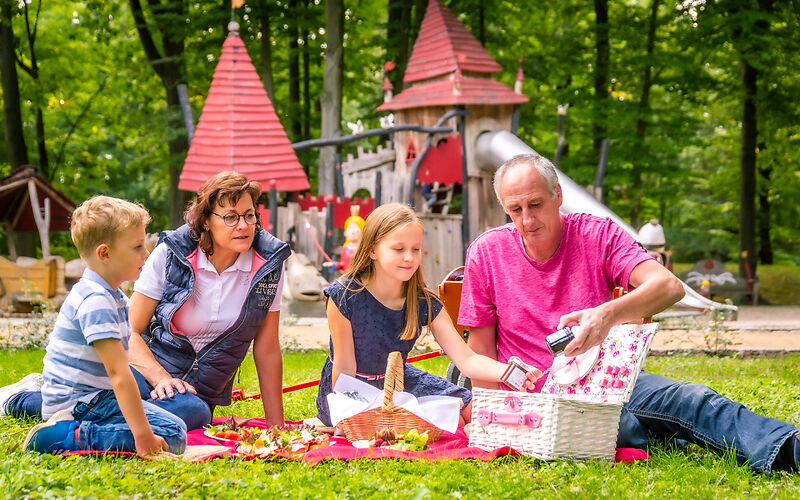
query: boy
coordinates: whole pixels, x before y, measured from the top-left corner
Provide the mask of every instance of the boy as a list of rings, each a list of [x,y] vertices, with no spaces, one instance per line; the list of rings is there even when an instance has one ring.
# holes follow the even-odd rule
[[[50,337],[44,361],[42,396],[42,415],[47,421],[32,428],[23,444],[23,449],[51,453],[80,450],[112,450],[136,452],[143,456],[155,454],[165,450],[180,454],[186,446],[186,427],[181,419],[143,400],[128,364],[128,343],[130,332],[127,297],[118,289],[123,282],[136,280],[149,253],[145,248],[145,227],[151,220],[147,211],[140,205],[107,196],[95,196],[85,202],[73,212],[70,229],[72,238],[87,267],[82,277],[72,288],[60,310]]]

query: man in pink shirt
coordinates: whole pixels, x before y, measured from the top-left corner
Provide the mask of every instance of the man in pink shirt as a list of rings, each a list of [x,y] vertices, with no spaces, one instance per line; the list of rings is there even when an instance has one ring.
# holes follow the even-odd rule
[[[571,323],[582,327],[565,350],[565,355],[577,355],[602,342],[613,325],[640,320],[672,305],[684,295],[681,281],[645,253],[625,231],[611,221],[585,214],[561,214],[562,193],[554,167],[546,158],[534,154],[516,156],[499,168],[495,176],[495,194],[513,223],[487,231],[476,239],[468,250],[458,324],[470,327],[469,345],[476,352],[505,362],[513,355],[544,371],[553,361],[543,339],[549,334]],[[768,472],[775,468],[796,470],[800,455],[798,428],[779,420],[758,415],[700,384],[677,383],[656,375],[641,373],[621,416],[618,445],[622,447],[645,447],[650,436],[688,441],[719,451],[732,449],[741,463],[748,462],[754,469]],[[620,285],[631,293],[610,302],[612,289]],[[496,384],[472,381],[478,387],[498,388]]]

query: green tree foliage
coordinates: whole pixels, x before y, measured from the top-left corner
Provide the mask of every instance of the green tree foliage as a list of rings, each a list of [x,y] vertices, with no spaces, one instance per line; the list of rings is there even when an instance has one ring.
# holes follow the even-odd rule
[[[601,127],[611,143],[604,193],[610,208],[636,225],[657,217],[664,224],[674,260],[692,261],[709,255],[735,260],[739,252],[740,180],[743,94],[739,63],[744,55],[757,70],[756,233],[760,251],[770,244],[774,263],[800,263],[800,177],[797,158],[800,144],[800,73],[800,16],[796,1],[773,2],[769,13],[759,8],[759,0],[613,0],[608,2],[608,92]],[[82,2],[43,0],[35,45],[39,74],[36,82],[23,70],[18,71],[23,127],[30,162],[37,163],[36,108],[42,108],[45,144],[54,185],[78,202],[99,191],[144,202],[153,212],[155,231],[168,227],[170,165],[182,164],[183,157],[171,157],[168,145],[186,132],[172,122],[163,85],[145,55],[128,2]],[[512,87],[520,57],[525,77],[523,91],[531,100],[520,108],[519,136],[540,153],[552,157],[557,145],[557,106],[569,105],[566,118],[566,148],[559,167],[581,185],[593,183],[597,167],[595,144],[596,17],[594,3],[578,0],[551,2],[517,2],[509,0],[444,0],[503,68],[495,77]],[[326,36],[323,0],[275,0],[266,2],[249,1],[234,13],[242,38],[260,75],[269,61],[273,102],[284,128],[291,133],[293,121],[300,125],[297,140],[319,138]],[[410,54],[427,1],[361,0],[344,2],[342,125],[361,119],[366,129],[378,127],[384,62]],[[164,28],[183,37],[183,69],[195,121],[199,118],[231,17],[230,1],[144,1],[147,22],[153,21],[148,5],[180,3],[186,14]],[[29,66],[25,21],[18,3],[11,2],[16,57]],[[296,30],[298,99],[291,101],[290,36]],[[319,153],[311,149],[299,155],[315,188]],[[0,171],[9,172],[11,160],[4,140],[0,149]],[[154,29],[154,41],[160,48],[164,34]],[[343,155],[356,150],[353,144],[340,148]]]

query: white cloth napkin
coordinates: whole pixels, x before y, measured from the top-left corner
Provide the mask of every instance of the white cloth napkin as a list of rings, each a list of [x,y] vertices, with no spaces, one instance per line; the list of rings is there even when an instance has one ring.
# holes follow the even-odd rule
[[[383,391],[355,378],[342,374],[338,378],[333,392],[327,395],[332,425],[336,426],[340,421],[365,411],[382,406],[383,400]],[[452,433],[456,432],[459,420],[460,411],[462,402],[460,398],[444,396],[425,396],[417,398],[412,394],[404,392],[395,392],[393,396],[394,404],[416,415],[439,428]]]

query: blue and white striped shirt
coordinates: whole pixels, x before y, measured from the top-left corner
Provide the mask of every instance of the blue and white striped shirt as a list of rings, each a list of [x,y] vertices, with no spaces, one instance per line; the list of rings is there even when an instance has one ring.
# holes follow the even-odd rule
[[[92,343],[104,339],[119,339],[127,354],[130,331],[128,312],[129,299],[119,290],[113,290],[99,274],[87,268],[82,277],[72,288],[60,309],[46,349],[44,360],[42,396],[42,416],[45,420],[61,409],[72,410],[78,402],[90,402],[100,390],[113,389],[110,379],[100,358]]]

